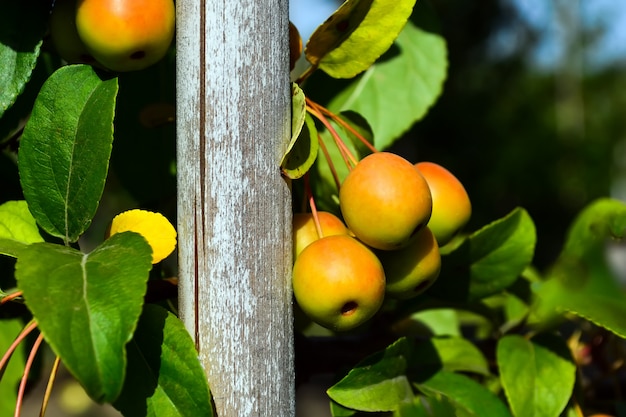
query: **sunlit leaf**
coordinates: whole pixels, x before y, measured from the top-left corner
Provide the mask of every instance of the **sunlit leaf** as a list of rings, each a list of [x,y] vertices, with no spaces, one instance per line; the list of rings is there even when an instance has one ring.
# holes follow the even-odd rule
[[[116,78],[101,79],[89,65],[74,65],[60,68],[44,84],[35,103],[31,117],[25,127],[20,145],[19,166],[20,180],[29,209],[41,227],[49,233],[68,242],[75,242],[90,224],[98,206],[104,188],[113,138],[113,121],[117,88]]]
[[[357,78],[346,88],[336,94],[327,107],[336,112],[352,110],[362,115],[371,126],[375,139],[374,145],[380,150],[387,148],[416,122],[424,116],[442,92],[443,84],[447,74],[447,49],[445,41],[440,35],[428,32],[409,22],[398,37],[391,51],[378,62]]]
[[[525,210],[518,207],[506,216],[491,223],[473,233],[458,247],[442,259],[442,271],[440,277],[429,290],[428,294],[439,298],[457,301],[474,301],[499,292],[513,284],[533,259],[536,240],[536,233],[533,221]]]
[[[463,375],[446,371],[440,371],[431,376],[427,379],[417,383],[418,389],[426,394],[433,395],[440,395],[450,401],[461,415],[475,417],[511,417],[509,410],[499,398],[485,387],[472,379]]]
[[[409,347],[406,339],[400,339],[383,351],[375,354],[366,359],[350,371],[344,378],[327,390],[329,397],[338,403],[349,408],[362,411],[391,411],[397,408],[401,402],[410,400],[413,396],[411,386],[406,376]]]
[[[20,200],[6,202],[0,205],[0,238],[4,238],[14,240],[18,242],[28,244],[36,242],[44,242],[40,234],[35,220],[29,210],[26,201]]]
[[[565,342],[559,337],[547,335],[543,335],[530,340],[518,335],[508,335],[498,340],[497,353],[497,361],[503,386],[509,403],[515,417],[532,417],[536,416],[553,417],[558,417],[565,407],[571,397],[576,377],[576,367],[572,360]]]
[[[123,390],[113,405],[126,416],[138,417],[149,416],[188,417],[211,417],[213,413],[206,376],[200,363],[194,343],[181,321],[171,313],[159,306],[147,304],[144,308],[133,338],[126,347],[128,363]]]
[[[20,252],[16,266],[16,278],[25,300],[48,344],[94,400],[101,402],[112,402],[120,393],[124,380],[126,365],[126,345],[131,339],[141,312],[149,272],[151,268],[151,250],[144,238],[132,231],[113,235],[88,255],[69,247],[47,243],[33,243]]]
[[[411,14],[415,0],[347,0],[310,36],[305,49],[305,56],[308,61],[333,77],[338,78],[351,78],[370,67],[392,44],[402,29]]]
[[[555,314],[569,312],[589,320],[626,339],[626,324],[623,319],[626,315],[626,296],[608,267],[605,250],[607,242],[623,242],[626,235],[626,202],[610,199],[601,199],[592,203],[582,211],[572,224],[563,249],[556,262],[547,274],[547,280],[542,283],[535,283],[532,287],[536,296],[532,311],[540,318],[546,319]]]

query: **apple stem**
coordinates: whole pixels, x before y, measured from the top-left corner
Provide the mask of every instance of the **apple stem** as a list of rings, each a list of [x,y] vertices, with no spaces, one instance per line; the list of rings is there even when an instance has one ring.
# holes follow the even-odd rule
[[[21,291],[16,291],[16,292],[9,294],[1,298],[0,299],[0,305],[4,304],[17,298],[21,297],[23,294],[23,292]]]
[[[333,178],[338,190],[340,187],[340,179],[333,162],[328,152],[328,150],[324,142],[321,137],[321,136],[318,135],[318,139],[320,147],[321,148],[326,160],[327,160],[330,170],[333,176]]]
[[[379,152],[366,138],[356,131],[356,129],[344,120],[338,115],[329,110],[321,105],[317,104],[318,111],[324,114],[349,131],[360,141],[369,149],[374,153]]]
[[[314,196],[310,187],[309,178],[308,174],[304,177],[305,183],[305,191],[308,198],[309,206],[311,210],[317,234],[320,239],[323,237],[323,231],[319,219],[317,208],[315,202]]]
[[[350,151],[345,143],[326,117],[321,112],[317,104],[308,98],[306,98],[307,107],[307,111],[314,116],[327,128],[334,140],[349,170],[350,169],[357,164],[358,160]]]
[[[41,344],[43,340],[43,334],[40,333],[34,343],[32,347],[24,368],[24,372],[19,386],[14,417],[19,417],[21,414],[23,399],[29,374],[36,355]]]
[[[46,412],[47,406],[48,405],[54,383],[56,378],[60,363],[60,357],[56,356],[54,361],[48,382],[46,388],[44,395],[40,412],[39,417],[44,417]]]
[[[37,323],[32,319],[25,327],[22,331],[16,338],[12,344],[9,347],[0,360],[0,375],[4,369],[7,365],[10,358],[17,347],[26,337],[32,331],[37,327]]]

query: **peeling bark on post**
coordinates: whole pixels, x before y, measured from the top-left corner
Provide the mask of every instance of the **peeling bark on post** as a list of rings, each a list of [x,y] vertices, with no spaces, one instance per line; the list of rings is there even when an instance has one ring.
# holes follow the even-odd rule
[[[291,199],[289,185],[280,175],[279,164],[290,135],[290,93],[288,51],[288,0],[177,0],[177,155],[178,177],[179,287],[180,316],[194,338],[206,372],[219,417],[270,416],[288,417],[295,415],[294,365],[290,275],[291,271]]]

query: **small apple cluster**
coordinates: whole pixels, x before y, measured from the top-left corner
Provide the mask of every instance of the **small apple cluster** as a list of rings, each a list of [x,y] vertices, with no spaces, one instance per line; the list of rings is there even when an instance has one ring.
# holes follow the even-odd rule
[[[375,152],[360,160],[345,178],[339,189],[339,203],[342,219],[329,212],[296,213],[293,220],[294,262],[292,281],[295,299],[304,313],[315,322],[334,331],[350,330],[369,320],[382,306],[385,296],[401,299],[412,298],[424,292],[438,278],[441,267],[440,247],[449,242],[471,217],[471,204],[467,193],[461,182],[445,168],[433,162],[412,163],[398,155],[388,152]]]
[[[155,64],[165,56],[173,40],[175,27],[175,6],[173,0],[55,0],[50,19],[50,34],[51,40],[59,56],[69,63],[84,63],[112,71],[121,72],[140,70]]]

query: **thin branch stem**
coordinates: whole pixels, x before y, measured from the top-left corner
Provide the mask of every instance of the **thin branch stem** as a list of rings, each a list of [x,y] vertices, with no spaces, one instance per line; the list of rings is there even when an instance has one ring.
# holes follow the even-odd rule
[[[44,395],[40,412],[39,417],[44,417],[46,412],[47,406],[49,402],[51,395],[52,390],[58,371],[60,363],[60,357],[56,355],[56,357],[51,370],[49,379],[46,388]]]
[[[313,194],[310,187],[309,178],[308,173],[305,177],[305,192],[308,196],[308,200],[315,226],[317,234],[320,239],[323,237],[323,233],[319,219],[318,213]]]
[[[345,162],[348,169],[350,169],[357,164],[358,160],[351,152],[343,141],[341,137],[334,128],[330,122],[317,108],[317,104],[307,98],[306,97],[307,107],[307,111],[315,117],[327,128],[334,140]]]
[[[316,103],[318,111],[327,116],[340,125],[345,128],[349,131],[370,150],[375,153],[379,151],[376,148],[352,126],[344,120],[339,116],[329,110],[321,105]]]
[[[24,395],[30,371],[36,355],[41,344],[43,340],[43,334],[40,333],[33,345],[27,360],[25,366],[22,378],[19,386],[14,417],[20,417],[23,400]]]
[[[16,292],[9,294],[1,298],[0,299],[0,305],[1,305],[20,297],[24,294],[23,293],[22,291],[16,291]]]
[[[327,161],[332,175],[338,190],[340,187],[340,180],[337,172],[333,162],[328,152],[328,150],[321,136],[321,135],[318,134],[318,141],[324,155]]]
[[[0,360],[0,378],[4,370],[7,365],[10,358],[17,347],[37,326],[37,323],[33,320],[31,320],[17,337],[14,341],[9,347]]]

